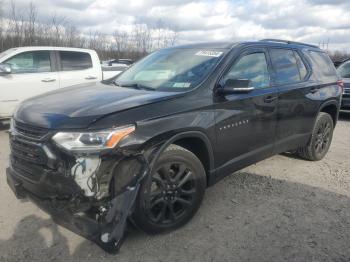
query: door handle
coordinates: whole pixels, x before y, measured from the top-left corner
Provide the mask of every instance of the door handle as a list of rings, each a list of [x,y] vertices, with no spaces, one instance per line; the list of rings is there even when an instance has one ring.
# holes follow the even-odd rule
[[[93,76],[89,76],[84,78],[87,80],[94,80],[98,78],[94,76]]]
[[[268,96],[264,98],[264,102],[269,103],[273,102],[273,101],[277,100],[278,97],[276,96]]]
[[[56,80],[57,79],[50,78],[47,78],[43,79],[40,81],[45,82],[55,82]]]

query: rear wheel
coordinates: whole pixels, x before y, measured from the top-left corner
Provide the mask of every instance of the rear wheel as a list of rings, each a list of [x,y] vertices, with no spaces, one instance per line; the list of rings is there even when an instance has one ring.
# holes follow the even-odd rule
[[[331,144],[333,133],[334,125],[332,117],[328,113],[320,112],[316,120],[312,135],[307,145],[303,147],[298,150],[298,154],[303,158],[308,160],[315,161],[321,160],[327,153]]]
[[[145,181],[142,185],[137,199],[135,203],[135,210],[132,216],[132,219],[136,226],[147,233],[154,234],[175,229],[187,223],[194,215],[198,209],[202,201],[206,186],[206,175],[202,164],[198,158],[191,152],[177,145],[170,145],[161,155],[155,165],[151,180]]]

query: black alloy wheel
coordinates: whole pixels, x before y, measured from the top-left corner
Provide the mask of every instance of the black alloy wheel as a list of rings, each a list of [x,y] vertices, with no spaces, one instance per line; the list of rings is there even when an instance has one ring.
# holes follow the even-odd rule
[[[315,150],[317,154],[322,155],[326,149],[327,150],[328,150],[331,139],[331,133],[332,129],[331,124],[330,122],[324,122],[322,123],[321,123],[318,129],[315,142]]]
[[[196,178],[192,170],[184,163],[167,163],[160,166],[152,177],[152,181],[149,199],[149,217],[154,223],[167,224],[171,225],[177,221],[188,212],[189,212],[194,200],[194,196],[196,193]]]
[[[303,158],[309,160],[314,161],[322,160],[327,153],[330,147],[332,140],[333,135],[334,123],[332,118],[329,114],[324,112],[320,112],[315,122],[314,128],[309,141],[304,147],[298,149],[298,155]]]
[[[139,228],[148,233],[152,234],[175,229],[187,223],[194,215],[198,209],[203,198],[206,186],[206,176],[205,171],[201,162],[193,153],[177,145],[170,145],[162,154],[159,158],[156,164],[150,180],[144,182],[140,189],[139,195],[135,205],[135,210],[132,216],[132,220]]]

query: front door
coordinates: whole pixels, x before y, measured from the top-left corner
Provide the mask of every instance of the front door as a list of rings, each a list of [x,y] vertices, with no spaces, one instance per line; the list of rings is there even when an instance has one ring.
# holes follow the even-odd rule
[[[254,48],[244,51],[238,58],[234,59],[233,63],[223,77],[219,83],[223,83],[228,79],[247,79],[251,81],[251,86],[256,89],[248,93],[236,94],[232,94],[224,96],[220,95],[216,100],[216,122],[217,144],[216,160],[219,174],[224,175],[260,160],[272,154],[276,129],[277,105],[278,100],[277,89],[271,87],[270,78],[270,65],[267,51],[263,48]]]
[[[30,51],[17,54],[3,62],[11,65],[12,73],[5,75],[0,75],[0,118],[10,117],[18,104],[25,99],[60,88],[59,87],[58,73],[53,71],[51,66],[50,51]]]

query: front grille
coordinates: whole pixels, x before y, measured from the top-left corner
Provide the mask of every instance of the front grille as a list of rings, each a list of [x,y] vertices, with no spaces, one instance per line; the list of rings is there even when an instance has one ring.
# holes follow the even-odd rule
[[[17,139],[11,138],[10,147],[11,145],[11,154],[15,157],[37,165],[45,165],[47,162],[47,157],[45,153],[41,147],[39,145],[27,142],[26,141]]]
[[[40,179],[49,167],[49,156],[46,152],[48,148],[44,146],[46,140],[49,133],[48,129],[38,127],[34,127],[14,120],[10,136],[11,160],[11,165],[14,170],[19,174],[28,179],[34,181],[39,181]]]
[[[17,133],[29,138],[39,140],[43,138],[44,136],[48,134],[48,129],[38,127],[34,127],[17,121],[14,121],[14,127]]]
[[[39,181],[43,174],[44,174],[44,170],[43,167],[41,167],[30,162],[28,162],[13,155],[12,154],[11,160],[11,164],[13,169],[20,174],[30,180],[35,181]]]

